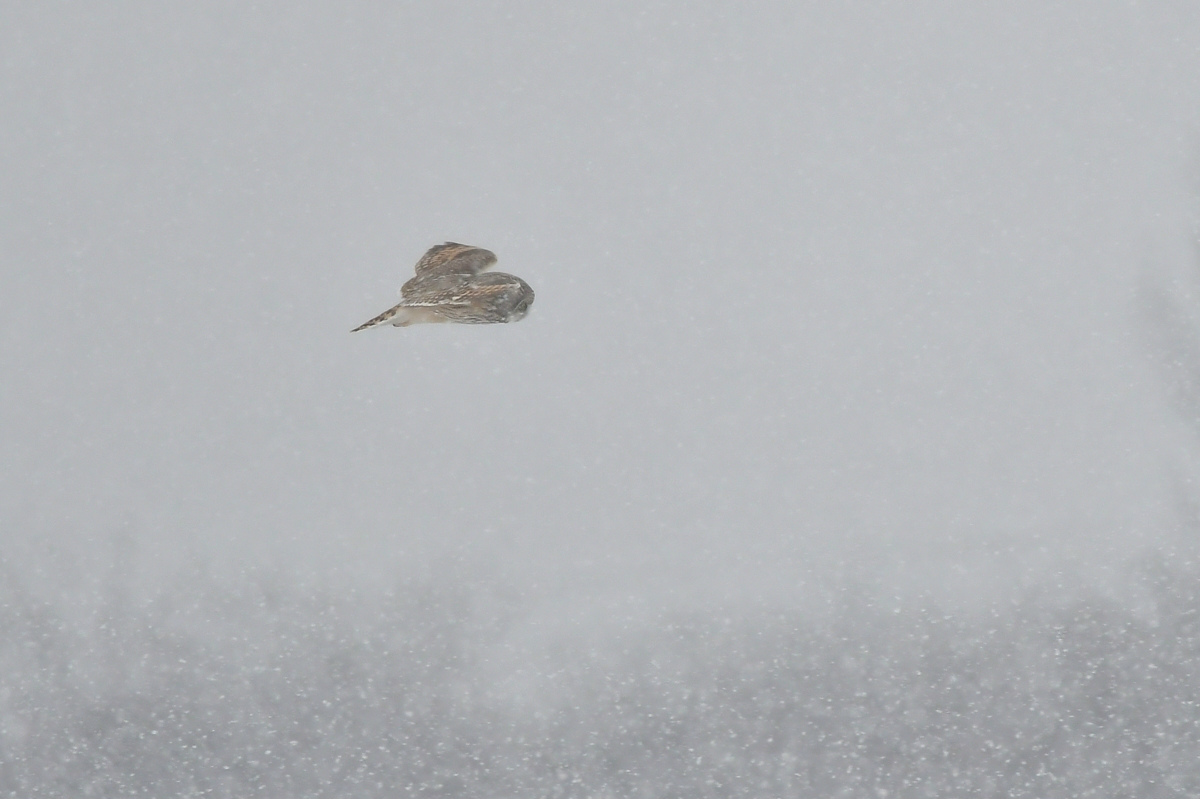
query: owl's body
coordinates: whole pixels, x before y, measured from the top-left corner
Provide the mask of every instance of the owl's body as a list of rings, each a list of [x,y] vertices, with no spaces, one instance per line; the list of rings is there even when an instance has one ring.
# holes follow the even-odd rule
[[[401,327],[414,324],[447,322],[477,324],[500,323],[518,321],[526,315],[534,298],[534,292],[527,283],[515,276],[497,272],[483,273],[497,262],[495,254],[485,249],[449,242],[431,247],[415,266],[416,276],[406,282],[401,289],[402,300],[399,304],[356,328],[352,332],[383,325]]]

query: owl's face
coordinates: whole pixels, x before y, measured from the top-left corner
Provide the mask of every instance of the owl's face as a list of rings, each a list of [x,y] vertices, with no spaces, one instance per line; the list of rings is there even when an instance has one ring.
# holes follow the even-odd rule
[[[528,314],[532,301],[532,297],[524,297],[513,307],[506,320],[508,322],[515,322],[521,320]]]
[[[515,322],[524,318],[528,313],[534,299],[534,293],[527,283],[520,279],[513,276],[504,275],[503,277],[510,285],[506,304],[511,303],[503,321],[510,322]]]

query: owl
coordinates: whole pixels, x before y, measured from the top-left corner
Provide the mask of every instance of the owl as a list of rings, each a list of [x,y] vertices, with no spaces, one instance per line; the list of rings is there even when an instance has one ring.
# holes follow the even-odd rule
[[[534,298],[534,292],[526,282],[512,275],[496,272],[484,273],[498,262],[495,254],[488,250],[452,242],[431,247],[415,265],[415,275],[402,286],[400,303],[356,328],[352,332],[384,325],[400,327],[423,323],[449,322],[475,324],[514,322],[525,317]]]

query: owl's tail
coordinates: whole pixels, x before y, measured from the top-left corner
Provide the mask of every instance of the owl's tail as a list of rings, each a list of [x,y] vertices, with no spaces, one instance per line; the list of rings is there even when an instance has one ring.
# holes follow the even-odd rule
[[[400,304],[386,311],[352,330],[353,332],[384,325],[389,325],[400,327],[422,322],[442,321],[430,313],[428,309],[421,307],[413,307]]]
[[[399,311],[403,310],[403,306],[397,306],[386,311],[355,328],[350,332],[357,332],[366,329],[383,325],[390,323],[394,324],[393,320],[397,317]]]

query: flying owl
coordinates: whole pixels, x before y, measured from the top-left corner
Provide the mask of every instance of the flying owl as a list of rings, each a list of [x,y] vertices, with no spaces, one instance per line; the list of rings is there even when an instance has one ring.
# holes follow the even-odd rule
[[[415,265],[415,275],[402,286],[400,303],[356,328],[352,332],[383,325],[402,327],[414,324],[448,322],[475,324],[514,322],[525,317],[534,299],[534,292],[526,282],[512,275],[496,272],[486,273],[498,260],[490,250],[451,242],[431,247]]]

